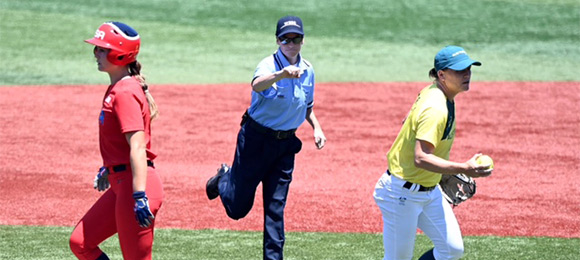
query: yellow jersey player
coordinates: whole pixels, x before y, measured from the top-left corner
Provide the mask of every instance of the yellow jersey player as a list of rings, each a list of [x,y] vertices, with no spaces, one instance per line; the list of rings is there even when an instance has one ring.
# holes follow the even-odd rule
[[[412,259],[415,237],[417,228],[421,229],[434,243],[434,247],[419,258],[420,260],[435,259],[459,259],[463,254],[464,249],[460,228],[451,207],[443,197],[441,191],[437,186],[443,174],[453,174],[462,173],[471,177],[482,177],[489,176],[492,170],[484,166],[478,166],[475,160],[480,154],[476,154],[466,162],[457,162],[449,161],[449,155],[455,135],[455,100],[456,95],[469,89],[472,65],[481,66],[480,62],[470,59],[463,48],[455,46],[446,46],[435,55],[434,68],[428,73],[435,81],[420,92],[387,156],[389,165],[388,169],[381,177],[375,187],[374,198],[382,213],[384,227],[383,236],[385,260],[398,259]]]

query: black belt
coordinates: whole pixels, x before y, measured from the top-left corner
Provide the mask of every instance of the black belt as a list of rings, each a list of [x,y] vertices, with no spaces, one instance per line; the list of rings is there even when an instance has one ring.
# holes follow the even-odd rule
[[[120,164],[122,165],[117,165],[112,167],[113,171],[116,172],[121,172],[126,170],[127,169],[127,165],[125,164]],[[153,161],[147,160],[147,166],[150,167],[154,167],[154,165]]]
[[[284,131],[277,131],[264,126],[253,120],[246,112],[242,120],[242,125],[245,120],[246,125],[247,124],[255,130],[263,134],[267,134],[272,136],[277,139],[286,139],[294,136],[297,129],[293,129]]]
[[[407,189],[411,189],[412,185],[414,184],[419,186],[419,187],[418,191],[422,192],[426,191],[430,191],[434,189],[435,189],[436,185],[431,187],[426,187],[419,184],[417,184],[406,181],[403,187]],[[390,175],[392,174],[387,170],[387,174]]]

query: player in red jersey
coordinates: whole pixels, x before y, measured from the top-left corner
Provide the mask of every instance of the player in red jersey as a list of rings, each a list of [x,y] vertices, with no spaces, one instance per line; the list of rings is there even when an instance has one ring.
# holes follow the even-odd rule
[[[85,41],[94,45],[94,54],[100,71],[108,73],[111,82],[102,101],[102,107],[99,117],[99,134],[100,148],[103,164],[95,179],[94,187],[100,191],[106,191],[77,224],[70,238],[70,248],[78,259],[109,259],[105,253],[97,246],[117,232],[124,259],[151,259],[154,232],[155,216],[161,206],[163,199],[163,190],[161,182],[153,164],[156,154],[151,151],[150,121],[158,115],[157,107],[140,72],[141,66],[136,57],[139,51],[140,37],[134,29],[120,22],[106,22],[97,29],[94,38]]]

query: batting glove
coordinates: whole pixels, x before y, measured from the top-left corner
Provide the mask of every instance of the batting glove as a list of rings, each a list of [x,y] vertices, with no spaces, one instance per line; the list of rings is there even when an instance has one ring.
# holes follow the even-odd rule
[[[149,227],[152,223],[154,217],[152,213],[149,208],[148,198],[147,197],[144,191],[138,191],[133,193],[133,197],[135,200],[134,210],[137,222],[138,222],[140,226],[144,228]]]
[[[104,191],[108,188],[110,187],[110,182],[109,184],[108,177],[109,173],[108,168],[103,166],[99,170],[94,180],[94,189],[97,189],[100,193],[100,191]]]

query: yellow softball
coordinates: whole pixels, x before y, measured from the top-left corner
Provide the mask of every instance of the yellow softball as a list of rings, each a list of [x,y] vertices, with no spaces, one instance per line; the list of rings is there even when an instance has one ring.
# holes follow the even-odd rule
[[[487,169],[493,169],[494,167],[494,163],[491,157],[487,155],[482,155],[476,158],[476,163],[479,165],[489,165],[491,166]]]

